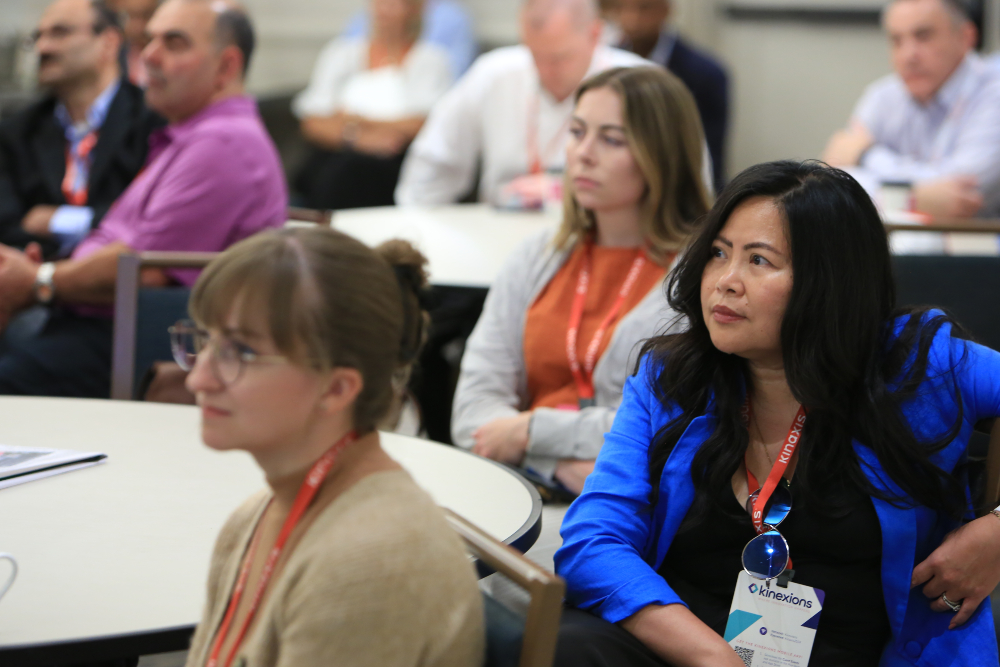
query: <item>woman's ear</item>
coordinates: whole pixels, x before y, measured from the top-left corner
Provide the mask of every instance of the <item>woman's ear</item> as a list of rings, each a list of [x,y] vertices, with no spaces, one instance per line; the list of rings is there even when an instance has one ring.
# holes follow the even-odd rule
[[[329,372],[325,395],[321,399],[321,408],[329,414],[341,412],[350,408],[354,403],[364,386],[363,377],[357,369],[346,367],[336,367]]]

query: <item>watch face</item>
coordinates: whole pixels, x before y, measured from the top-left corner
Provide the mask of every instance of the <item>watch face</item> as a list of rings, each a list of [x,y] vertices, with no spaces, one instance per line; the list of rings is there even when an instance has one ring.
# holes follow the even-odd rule
[[[52,286],[42,284],[44,285],[38,285],[36,289],[36,297],[40,303],[47,304],[52,300],[54,293]]]
[[[34,289],[36,299],[43,304],[47,304],[51,302],[54,296],[53,276],[55,266],[51,263],[47,263],[40,266],[35,280]]]

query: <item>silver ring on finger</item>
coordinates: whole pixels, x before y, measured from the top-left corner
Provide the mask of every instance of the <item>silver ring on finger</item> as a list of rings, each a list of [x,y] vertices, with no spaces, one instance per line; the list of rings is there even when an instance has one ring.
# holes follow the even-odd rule
[[[961,609],[962,603],[961,601],[955,602],[949,599],[946,594],[942,594],[941,601],[953,612],[957,612]]]

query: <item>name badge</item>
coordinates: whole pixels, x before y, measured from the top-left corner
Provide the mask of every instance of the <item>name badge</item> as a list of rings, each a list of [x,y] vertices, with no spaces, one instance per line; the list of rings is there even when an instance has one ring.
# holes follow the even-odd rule
[[[739,576],[724,637],[748,667],[807,667],[825,597],[824,591],[792,582],[786,588],[778,586],[776,581],[772,580],[769,587],[763,580],[753,578],[744,570]]]

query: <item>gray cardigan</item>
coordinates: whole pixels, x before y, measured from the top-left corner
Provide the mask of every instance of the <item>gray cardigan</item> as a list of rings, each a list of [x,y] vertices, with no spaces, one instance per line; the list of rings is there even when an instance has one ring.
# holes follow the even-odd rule
[[[474,445],[472,434],[477,428],[496,419],[514,416],[530,407],[523,349],[523,336],[527,313],[530,306],[568,258],[571,250],[557,251],[552,246],[553,230],[548,230],[526,240],[507,260],[489,291],[482,314],[467,342],[453,406],[452,437],[457,445],[468,449]],[[596,405],[577,412],[540,407],[534,411],[530,427],[527,455],[524,465],[550,477],[559,458],[595,459],[621,400],[624,382],[635,365],[641,343],[652,335],[681,330],[684,324],[666,302],[665,285],[661,283],[652,289],[641,302],[619,321],[605,351],[596,364],[593,375]],[[564,337],[564,330],[552,334]]]

